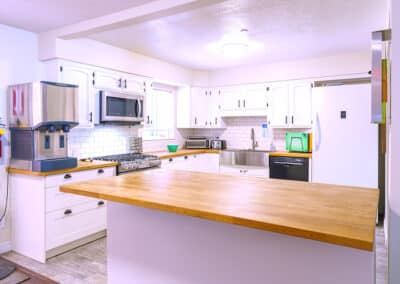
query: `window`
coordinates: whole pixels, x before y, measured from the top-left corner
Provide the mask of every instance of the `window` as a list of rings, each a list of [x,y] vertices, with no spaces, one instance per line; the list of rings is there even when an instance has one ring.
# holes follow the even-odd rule
[[[174,139],[175,107],[175,93],[171,90],[153,89],[147,94],[146,101],[146,107],[147,111],[145,121],[146,125],[142,130],[142,136],[144,140],[153,140],[170,139]],[[151,123],[147,123],[147,116],[149,116]]]

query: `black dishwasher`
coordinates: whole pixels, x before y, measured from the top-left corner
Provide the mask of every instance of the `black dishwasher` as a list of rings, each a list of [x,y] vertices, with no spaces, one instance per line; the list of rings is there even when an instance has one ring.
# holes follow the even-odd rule
[[[270,174],[270,178],[282,179],[304,181],[309,181],[309,158],[304,158],[282,157],[270,156],[269,159]]]

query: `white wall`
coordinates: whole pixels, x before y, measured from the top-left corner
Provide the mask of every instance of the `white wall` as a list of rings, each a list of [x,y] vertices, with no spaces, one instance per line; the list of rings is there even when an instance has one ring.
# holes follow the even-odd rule
[[[218,70],[210,72],[208,77],[210,86],[232,85],[239,84],[288,80],[330,77],[341,75],[348,75],[362,73],[367,74],[371,67],[371,54],[368,50],[363,52],[347,53],[331,56],[292,61],[269,64],[263,64],[251,66],[247,66]]]
[[[40,67],[40,63],[38,60],[38,40],[35,34],[3,25],[0,25],[0,37],[2,40],[0,46],[0,116],[4,119],[6,116],[6,87],[10,84],[25,82],[30,82],[39,79]],[[4,208],[4,202],[6,187],[6,175],[5,166],[8,161],[8,154],[7,156],[0,161],[0,212],[3,212]],[[10,240],[10,229],[9,218],[8,218],[5,226],[0,228],[0,250],[1,252],[3,242]],[[8,210],[8,217],[9,217],[10,210]],[[6,150],[10,150],[8,146]]]
[[[400,198],[400,177],[399,173],[400,165],[400,98],[400,26],[400,1],[392,1],[391,15],[392,27],[392,62],[391,109],[392,119],[390,127],[390,138],[389,172],[389,194],[388,198],[389,206],[389,246],[388,250],[389,258],[389,284],[396,284],[400,283]]]

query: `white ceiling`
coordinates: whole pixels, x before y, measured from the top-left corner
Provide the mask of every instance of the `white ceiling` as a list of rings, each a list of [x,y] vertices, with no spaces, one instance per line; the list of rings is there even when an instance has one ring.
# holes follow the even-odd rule
[[[0,0],[0,23],[21,28],[27,30],[35,32],[43,32],[47,31],[93,18],[102,16],[147,3],[153,1],[145,0]]]
[[[265,63],[327,55],[343,52],[366,50],[370,48],[370,31],[386,28],[387,0],[337,0],[333,1],[315,0],[229,0],[224,2],[174,15],[92,35],[91,38],[97,40],[181,65],[198,69],[217,69],[246,64]],[[243,58],[235,60],[224,58],[219,51],[210,50],[210,44],[217,42],[226,34],[230,32],[235,32],[243,28],[248,28],[250,39],[261,43],[263,47],[259,50]],[[121,4],[124,0],[114,1]],[[79,2],[70,0],[64,2]],[[141,2],[139,1],[124,1],[128,2]]]

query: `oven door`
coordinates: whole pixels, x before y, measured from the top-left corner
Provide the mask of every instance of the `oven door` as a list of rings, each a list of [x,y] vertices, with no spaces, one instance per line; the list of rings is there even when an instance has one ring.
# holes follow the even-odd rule
[[[143,111],[144,109],[144,96],[133,94],[116,93],[104,91],[100,91],[100,122],[139,122],[143,121],[144,117]]]

